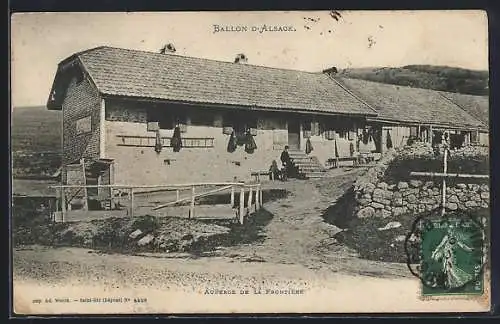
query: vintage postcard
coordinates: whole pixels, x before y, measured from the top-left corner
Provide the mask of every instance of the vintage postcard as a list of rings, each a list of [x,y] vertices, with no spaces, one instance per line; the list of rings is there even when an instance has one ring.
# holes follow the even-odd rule
[[[11,16],[12,152],[12,206],[11,219],[13,312],[18,315],[119,314],[306,313],[486,312],[490,310],[490,207],[488,45],[487,14],[482,11],[329,11],[247,12],[63,13],[18,13]]]

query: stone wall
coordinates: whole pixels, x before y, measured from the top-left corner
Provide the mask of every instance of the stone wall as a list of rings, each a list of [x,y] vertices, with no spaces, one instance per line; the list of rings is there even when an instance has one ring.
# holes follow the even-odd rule
[[[417,143],[411,147],[407,147],[397,151],[391,150],[374,166],[368,169],[366,173],[360,176],[355,183],[354,190],[356,202],[355,211],[356,216],[360,218],[371,217],[381,217],[398,216],[409,212],[416,213],[433,210],[441,206],[442,197],[440,181],[433,181],[411,180],[407,182],[389,183],[383,182],[383,177],[392,160],[398,156],[422,156],[433,154],[432,148],[424,143]],[[462,210],[480,208],[489,208],[490,194],[488,184],[473,184],[459,183],[447,188],[446,194],[447,210]],[[452,155],[472,156],[485,153],[483,148],[467,147],[450,153]]]

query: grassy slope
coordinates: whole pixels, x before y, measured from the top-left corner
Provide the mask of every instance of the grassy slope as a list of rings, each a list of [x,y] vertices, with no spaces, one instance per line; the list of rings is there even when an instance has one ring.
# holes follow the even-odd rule
[[[40,152],[46,151],[59,152],[61,144],[61,112],[57,111],[51,111],[42,106],[36,106],[34,107],[19,107],[13,109],[11,117],[11,139],[12,137],[11,146],[13,152],[19,151]]]
[[[476,95],[488,95],[488,71],[479,71],[443,66],[417,65],[409,65],[404,67],[394,68],[385,67],[381,68],[363,68],[347,69],[340,71],[340,75],[355,78],[392,84],[425,88],[436,90]]]

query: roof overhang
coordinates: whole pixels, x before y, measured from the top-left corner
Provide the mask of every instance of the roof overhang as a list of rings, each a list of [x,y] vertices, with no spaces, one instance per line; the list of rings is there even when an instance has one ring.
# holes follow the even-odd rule
[[[468,130],[473,131],[477,130],[484,131],[488,132],[488,129],[483,126],[461,125],[448,124],[438,123],[434,123],[414,121],[400,121],[392,119],[376,118],[367,118],[367,122],[374,122],[384,124],[392,125],[411,126],[430,126],[438,128],[452,129],[463,130]]]
[[[148,102],[168,104],[176,104],[196,107],[201,105],[207,107],[227,109],[237,109],[249,111],[264,111],[269,112],[292,113],[316,115],[331,116],[337,116],[359,118],[366,118],[369,116],[375,117],[376,113],[355,113],[331,112],[323,110],[318,110],[294,108],[289,108],[269,107],[254,105],[236,105],[220,103],[199,102],[181,101],[143,97],[133,96],[128,96],[108,94],[102,93],[101,96],[105,99],[113,99]]]

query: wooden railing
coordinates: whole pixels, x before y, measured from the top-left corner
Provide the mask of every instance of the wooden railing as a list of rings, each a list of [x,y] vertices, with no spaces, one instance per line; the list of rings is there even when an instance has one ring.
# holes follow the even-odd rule
[[[230,191],[230,208],[236,209],[238,218],[240,223],[244,224],[244,218],[252,213],[257,211],[262,207],[263,201],[263,195],[260,183],[254,184],[246,184],[242,182],[216,182],[212,183],[194,183],[178,184],[156,185],[53,185],[48,187],[59,191],[57,196],[61,207],[62,221],[64,221],[69,206],[71,206],[71,201],[74,197],[68,199],[65,189],[100,188],[111,188],[111,204],[123,198],[125,194],[128,201],[128,216],[133,217],[135,207],[135,195],[144,193],[176,191],[176,199],[172,201],[154,206],[151,210],[159,210],[166,207],[183,205],[188,202],[190,203],[189,213],[188,217],[191,218],[195,217],[196,200],[205,197],[226,191]],[[180,196],[180,191],[190,189],[190,196],[182,198]],[[201,192],[196,190],[201,187],[220,187],[212,190]],[[236,191],[239,191],[239,202],[235,201]],[[83,204],[86,211],[88,204]]]

